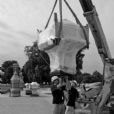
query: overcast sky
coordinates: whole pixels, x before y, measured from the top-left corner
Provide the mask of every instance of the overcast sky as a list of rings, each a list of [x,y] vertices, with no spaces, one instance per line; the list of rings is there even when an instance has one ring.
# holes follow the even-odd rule
[[[11,60],[13,59],[18,61],[21,66],[24,64],[27,59],[27,58],[24,53],[24,46],[33,44],[31,43],[37,39],[37,34],[36,29],[38,28],[43,30],[45,26],[47,19],[48,18],[52,8],[55,0],[0,0],[0,64],[1,64],[6,60]],[[114,28],[113,30],[114,22],[114,12],[113,14],[114,6],[114,0],[92,0],[94,5],[95,5],[101,21],[104,32],[106,36],[109,47],[112,54],[113,57],[114,55]],[[102,72],[102,62],[97,52],[97,50],[92,36],[90,33],[90,49],[85,51],[86,55],[84,59],[84,71],[87,72],[92,72],[95,70]],[[79,5],[79,0],[67,0],[72,7],[82,23],[83,24],[85,25],[87,23],[83,15],[82,9],[80,3]],[[74,21],[74,19],[69,11],[63,3],[63,17],[72,20],[70,21]],[[57,12],[58,8],[56,8]]]

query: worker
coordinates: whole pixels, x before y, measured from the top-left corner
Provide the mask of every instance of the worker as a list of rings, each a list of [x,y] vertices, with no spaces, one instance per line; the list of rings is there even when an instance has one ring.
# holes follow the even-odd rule
[[[77,83],[74,79],[74,81],[71,81],[71,86],[72,87],[68,88],[68,99],[66,109],[65,114],[75,114],[75,103],[77,99],[79,96],[79,94],[76,88],[77,87]]]
[[[108,105],[109,109],[109,114],[114,114],[114,92],[110,97]]]
[[[53,97],[53,101],[54,107],[53,114],[65,114],[65,109],[64,100],[64,96],[65,84],[62,84],[62,82],[61,78],[57,77],[58,76],[53,76],[51,79],[52,83],[51,88],[52,95]]]

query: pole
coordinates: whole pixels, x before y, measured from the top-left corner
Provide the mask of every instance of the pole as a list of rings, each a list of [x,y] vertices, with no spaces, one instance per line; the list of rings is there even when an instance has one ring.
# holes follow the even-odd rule
[[[59,0],[59,6],[60,18],[60,25],[58,35],[59,39],[61,37],[62,29],[62,23],[63,25],[62,18],[62,0]]]

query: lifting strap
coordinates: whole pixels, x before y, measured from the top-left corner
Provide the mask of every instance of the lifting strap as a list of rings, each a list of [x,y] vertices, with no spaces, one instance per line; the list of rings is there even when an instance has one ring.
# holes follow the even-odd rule
[[[45,28],[46,29],[47,28],[51,18],[55,8],[57,3],[57,0],[55,0],[55,2],[52,10],[48,20],[46,25]]]
[[[46,59],[43,57],[42,53],[39,54],[39,55],[44,61],[48,66],[50,66]],[[49,55],[48,54],[48,56],[49,56]]]
[[[87,34],[84,27],[83,26],[74,12],[66,0],[64,0],[64,1],[69,9],[73,15],[75,19],[77,24],[79,24],[82,29],[86,40],[87,46],[88,49],[89,47],[89,42]]]
[[[58,31],[57,36],[59,39],[62,31],[62,0],[59,0],[59,7],[60,19],[60,25]],[[57,0],[56,0],[54,4],[53,8],[50,15],[46,25],[45,28],[45,30],[48,26],[53,13],[57,3]]]

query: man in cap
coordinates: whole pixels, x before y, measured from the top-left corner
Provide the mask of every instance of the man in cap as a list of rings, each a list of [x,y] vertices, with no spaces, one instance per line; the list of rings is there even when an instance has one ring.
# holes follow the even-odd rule
[[[75,114],[75,103],[77,99],[79,96],[79,94],[76,88],[77,84],[78,83],[74,80],[72,81],[71,82],[71,86],[72,87],[68,88],[68,99],[66,109],[65,114]]]
[[[52,94],[53,98],[54,109],[53,114],[64,114],[65,112],[64,99],[64,95],[65,85],[62,84],[62,80],[58,77],[57,76],[53,76],[51,79],[52,82],[51,89]]]

